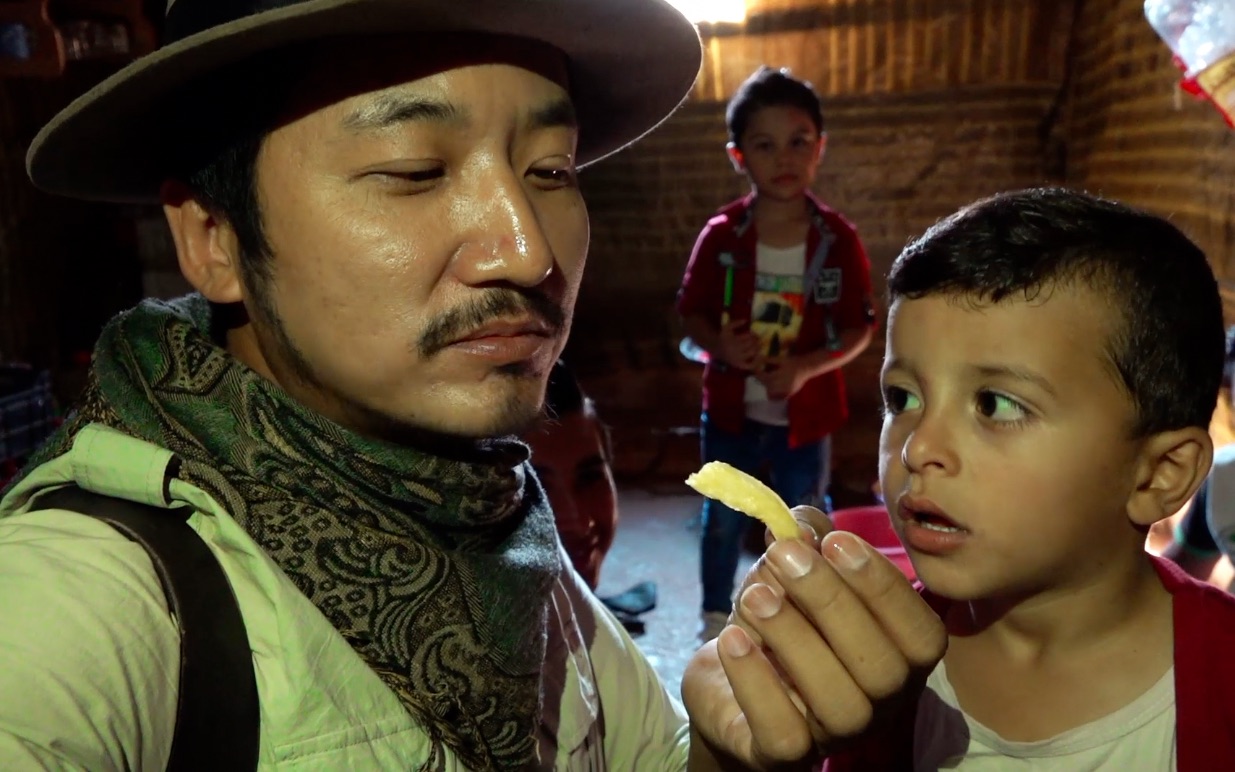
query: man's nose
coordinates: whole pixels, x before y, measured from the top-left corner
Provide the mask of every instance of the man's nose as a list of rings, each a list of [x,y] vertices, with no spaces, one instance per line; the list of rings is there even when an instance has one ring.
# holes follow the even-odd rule
[[[461,281],[470,285],[505,283],[526,287],[539,286],[554,272],[555,257],[536,210],[532,204],[525,188],[512,173],[491,176],[487,185],[480,186],[463,206],[472,210],[460,213],[469,226],[455,256],[454,269]]]

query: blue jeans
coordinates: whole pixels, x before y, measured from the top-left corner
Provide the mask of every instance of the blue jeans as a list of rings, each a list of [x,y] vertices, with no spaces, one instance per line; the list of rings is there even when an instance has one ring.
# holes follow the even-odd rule
[[[831,438],[793,449],[788,448],[788,428],[746,420],[741,435],[728,433],[711,426],[705,413],[702,422],[701,440],[703,461],[723,461],[756,477],[766,461],[772,488],[791,506],[806,504],[823,508],[829,476]],[[702,608],[704,612],[730,613],[736,573],[745,531],[751,522],[749,517],[711,499],[703,503],[701,552]]]

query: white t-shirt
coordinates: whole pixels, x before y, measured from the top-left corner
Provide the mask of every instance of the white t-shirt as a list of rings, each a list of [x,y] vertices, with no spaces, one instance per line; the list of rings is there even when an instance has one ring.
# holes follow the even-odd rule
[[[801,328],[804,297],[805,243],[786,248],[778,248],[759,243],[757,247],[755,291],[752,304],[751,329],[761,339],[763,355],[770,360],[786,355]],[[767,391],[759,380],[752,376],[747,378],[745,393],[746,416],[766,425],[788,426],[787,400],[769,400]]]
[[[944,769],[968,772],[1005,772],[1009,770],[1040,770],[1044,772],[1082,772],[1099,771],[1173,772],[1176,768],[1176,717],[1173,666],[1142,696],[1109,715],[1042,741],[1022,742],[1007,741],[963,712],[948,679],[942,661],[931,674],[919,705],[915,733],[915,771],[920,772]]]

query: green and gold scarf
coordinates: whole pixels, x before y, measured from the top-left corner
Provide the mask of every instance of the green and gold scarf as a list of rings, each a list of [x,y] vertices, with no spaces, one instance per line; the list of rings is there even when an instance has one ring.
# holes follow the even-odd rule
[[[514,440],[492,440],[465,461],[357,436],[300,405],[275,385],[240,363],[211,339],[211,305],[197,294],[170,303],[147,301],[109,322],[99,338],[84,401],[38,456],[36,464],[66,451],[79,427],[95,421],[172,450],[180,460],[177,476],[212,495],[247,531],[396,694],[432,740],[434,751],[424,768],[437,768],[444,744],[470,769],[524,769],[535,763],[549,591],[560,568],[552,515],[528,472],[526,446]]]

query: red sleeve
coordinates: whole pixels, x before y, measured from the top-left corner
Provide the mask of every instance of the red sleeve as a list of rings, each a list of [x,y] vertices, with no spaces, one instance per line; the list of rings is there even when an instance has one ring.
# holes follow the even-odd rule
[[[841,330],[849,330],[877,324],[872,288],[870,263],[863,245],[856,232],[850,224],[842,219],[838,218],[832,225],[838,239],[832,248],[839,251],[838,262],[842,270],[841,295],[837,305],[837,321]]]
[[[712,221],[701,231],[686,268],[676,302],[677,311],[681,316],[702,315],[719,319],[722,310],[723,300],[720,289],[722,272],[719,263],[718,256],[721,237],[719,230]]]

